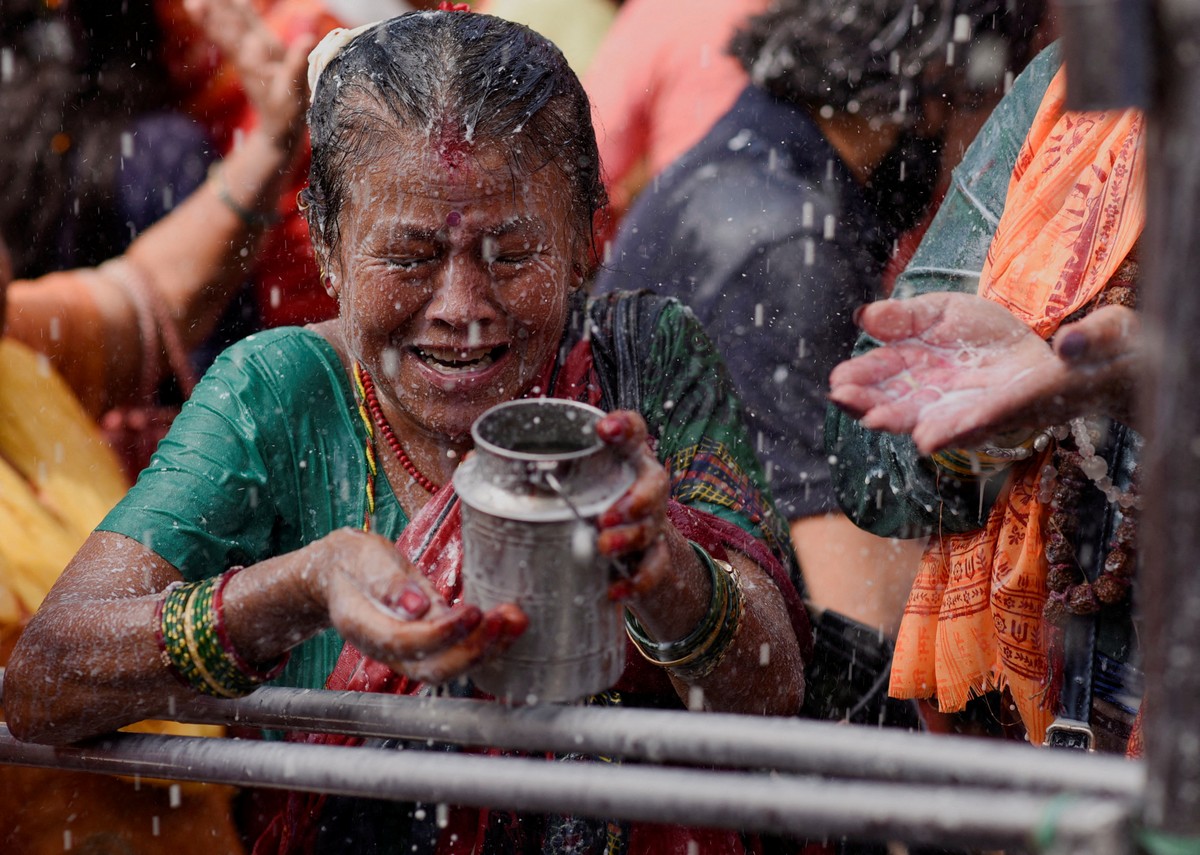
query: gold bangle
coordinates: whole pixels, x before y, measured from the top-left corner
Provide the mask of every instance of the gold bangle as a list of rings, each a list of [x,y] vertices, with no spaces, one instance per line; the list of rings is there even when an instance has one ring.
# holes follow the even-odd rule
[[[694,541],[691,545],[709,573],[712,590],[708,609],[695,628],[685,638],[671,642],[658,642],[651,639],[635,616],[627,609],[625,613],[626,632],[640,654],[649,661],[661,667],[673,670],[680,677],[686,679],[698,679],[710,673],[722,659],[738,629],[744,610],[744,597],[734,569],[730,563],[713,558]]]

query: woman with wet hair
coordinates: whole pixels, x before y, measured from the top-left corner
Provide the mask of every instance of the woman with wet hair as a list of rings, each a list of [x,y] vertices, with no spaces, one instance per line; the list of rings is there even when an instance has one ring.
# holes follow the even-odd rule
[[[527,617],[512,603],[481,611],[461,582],[461,515],[450,477],[471,446],[470,428],[479,415],[501,402],[544,395],[587,402],[610,412],[595,429],[636,471],[634,483],[598,521],[597,550],[628,565],[630,576],[613,582],[609,595],[625,603],[631,639],[625,673],[601,702],[681,707],[685,698],[715,710],[790,716],[801,707],[808,628],[785,530],[774,512],[721,362],[691,315],[676,302],[628,293],[588,300],[581,287],[590,271],[592,218],[604,200],[586,95],[558,50],[527,28],[481,14],[428,11],[329,36],[311,55],[311,182],[303,200],[327,287],[339,303],[338,318],[312,327],[278,329],[235,344],[210,369],[138,483],[84,545],[22,638],[5,680],[9,727],[19,738],[63,743],[163,712],[196,693],[239,696],[264,683],[416,694],[458,679],[508,647],[527,627]],[[692,838],[706,851],[741,851],[740,835],[458,809],[442,824],[425,811],[296,794],[259,845],[272,850],[357,849],[380,842],[397,851],[440,852],[453,841],[471,851],[550,851],[563,839],[586,840],[578,851],[673,851]]]

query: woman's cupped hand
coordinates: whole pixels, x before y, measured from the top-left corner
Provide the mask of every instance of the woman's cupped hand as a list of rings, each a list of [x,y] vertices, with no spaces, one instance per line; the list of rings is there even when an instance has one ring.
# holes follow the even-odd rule
[[[337,530],[321,540],[328,564],[316,573],[315,596],[323,601],[332,626],[360,652],[413,679],[433,683],[451,681],[474,666],[506,649],[525,631],[529,620],[515,604],[502,604],[486,612],[467,602],[449,606],[422,574],[384,537],[351,529]]]
[[[615,560],[627,572],[610,587],[610,598],[617,600],[636,598],[655,589],[669,574],[671,566],[670,552],[665,537],[670,524],[667,518],[667,506],[670,490],[669,475],[654,455],[647,441],[648,433],[645,421],[637,412],[616,410],[597,422],[596,433],[600,439],[611,446],[634,467],[635,483],[598,518],[597,550]]]
[[[1133,390],[1142,368],[1140,326],[1135,312],[1122,306],[1107,306],[1061,328],[1048,343],[1001,305],[971,294],[935,293],[902,300],[885,300],[862,307],[856,319],[861,329],[878,340],[881,346],[838,365],[830,376],[830,400],[870,429],[911,435],[920,452],[927,455],[948,447],[973,447],[995,438],[1058,424],[1078,416],[1096,414],[1130,418]]]

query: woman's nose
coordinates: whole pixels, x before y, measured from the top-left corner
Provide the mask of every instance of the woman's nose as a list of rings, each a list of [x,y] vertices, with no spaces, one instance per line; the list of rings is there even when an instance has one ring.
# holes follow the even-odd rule
[[[493,284],[485,266],[453,255],[443,267],[437,290],[430,301],[426,311],[429,318],[457,327],[469,326],[498,318],[500,313],[494,294]]]

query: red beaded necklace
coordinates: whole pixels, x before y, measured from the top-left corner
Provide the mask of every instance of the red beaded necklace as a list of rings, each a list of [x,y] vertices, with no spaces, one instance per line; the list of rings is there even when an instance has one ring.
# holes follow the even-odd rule
[[[431,494],[436,493],[441,487],[423,474],[410,459],[391,427],[379,404],[371,376],[358,361],[354,361],[354,369],[356,384],[360,390],[364,404],[372,419],[401,465],[417,484]],[[368,428],[368,435],[372,432]]]

